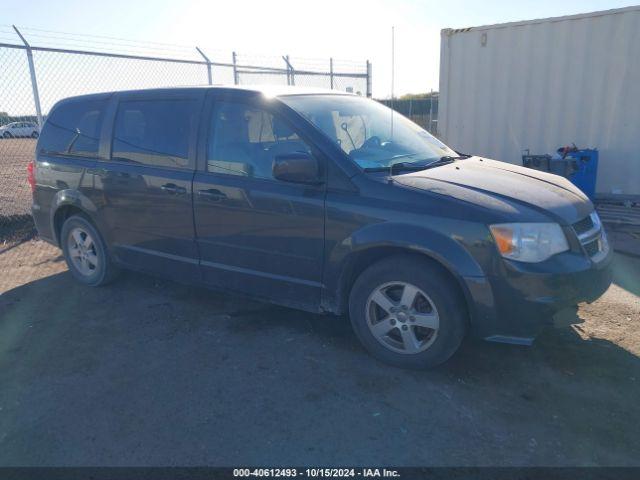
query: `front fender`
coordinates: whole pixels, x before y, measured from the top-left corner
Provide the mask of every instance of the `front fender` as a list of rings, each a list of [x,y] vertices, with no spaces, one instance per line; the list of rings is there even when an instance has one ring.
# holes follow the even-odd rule
[[[469,245],[479,245],[485,241],[483,233],[469,228],[466,235],[445,232],[453,232],[450,225],[439,225],[442,231],[423,226],[393,222],[365,225],[328,251],[325,280],[326,294],[323,303],[325,309],[341,313],[346,310],[347,295],[351,285],[353,266],[361,256],[369,251],[410,252],[424,255],[437,262],[450,273],[460,287],[467,303],[473,328],[476,321],[486,322],[489,318],[494,316],[494,300],[490,285],[483,269],[468,250]]]
[[[369,248],[384,247],[400,248],[427,255],[440,263],[455,275],[462,276],[486,276],[481,267],[460,242],[452,237],[435,230],[422,226],[392,222],[385,222],[366,226],[354,232],[350,237],[346,238],[332,251],[329,259],[330,263],[340,263],[346,261],[351,256]]]

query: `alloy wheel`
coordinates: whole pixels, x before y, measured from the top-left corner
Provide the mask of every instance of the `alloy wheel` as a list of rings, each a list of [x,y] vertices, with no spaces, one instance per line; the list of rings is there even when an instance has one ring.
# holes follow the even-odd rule
[[[67,246],[70,258],[75,268],[84,276],[89,276],[95,273],[99,266],[100,261],[94,240],[87,231],[79,227],[75,227],[69,233]]]
[[[439,327],[439,316],[435,305],[428,295],[417,287],[406,282],[395,281],[383,284],[376,288],[368,298],[366,306],[366,314],[367,326],[377,341],[387,348],[395,352],[406,354],[415,354],[426,350],[435,342]]]

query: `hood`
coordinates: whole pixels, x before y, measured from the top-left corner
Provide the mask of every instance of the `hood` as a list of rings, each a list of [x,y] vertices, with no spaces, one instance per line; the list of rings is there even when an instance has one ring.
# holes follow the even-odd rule
[[[477,205],[499,211],[504,214],[521,212],[523,207],[551,216],[561,223],[571,224],[587,216],[593,209],[591,202],[581,191],[565,178],[555,175],[519,166],[479,157],[472,157],[435,168],[394,176],[394,182],[406,186],[448,196]]]

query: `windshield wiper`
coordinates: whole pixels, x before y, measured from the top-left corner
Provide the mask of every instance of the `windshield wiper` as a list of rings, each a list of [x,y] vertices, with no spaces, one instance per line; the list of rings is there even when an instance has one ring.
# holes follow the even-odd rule
[[[424,168],[431,168],[440,166],[452,163],[457,160],[470,158],[470,155],[461,155],[459,156],[443,156],[436,160],[426,165]]]
[[[374,167],[364,168],[364,172],[389,172],[392,176],[394,172],[402,170],[421,170],[428,167],[423,164],[418,165],[414,163],[402,162],[397,162],[389,166],[381,167]]]
[[[364,168],[364,171],[368,172],[372,172],[389,171],[391,172],[396,169],[404,169],[423,168],[423,165],[421,166],[416,165],[416,162],[397,162],[391,164],[387,166],[379,167],[374,167]],[[386,160],[392,162],[390,161],[396,160],[402,158],[406,158],[414,156],[419,153],[415,152],[414,153],[400,154],[396,155]]]
[[[467,159],[471,157],[471,155],[464,154],[460,154],[457,156],[444,156],[439,159],[442,160],[454,160]]]
[[[435,167],[451,163],[457,160],[470,158],[470,155],[463,154],[459,154],[459,156],[443,156],[429,163],[420,163],[425,160],[418,160],[414,162],[397,162],[384,167],[376,167],[364,168],[364,172],[379,172],[388,171],[390,175],[393,175],[395,171],[408,170],[416,171]],[[417,155],[417,153],[409,153],[407,154],[400,154],[392,157],[388,160],[391,161],[401,158],[409,157]]]
[[[410,170],[420,170],[424,169],[427,165],[421,164],[402,162],[397,163],[393,164],[389,167],[389,172],[392,176],[395,171]]]

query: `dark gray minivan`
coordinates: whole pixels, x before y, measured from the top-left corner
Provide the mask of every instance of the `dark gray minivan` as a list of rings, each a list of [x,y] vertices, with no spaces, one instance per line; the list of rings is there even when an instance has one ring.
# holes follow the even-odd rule
[[[541,328],[560,312],[599,297],[609,287],[611,253],[600,220],[588,198],[565,178],[479,157],[459,154],[407,119],[372,100],[332,91],[214,87],[117,92],[70,98],[55,104],[42,130],[29,176],[33,191],[33,214],[40,236],[62,248],[71,274],[83,284],[95,286],[107,283],[124,267],[216,289],[221,289],[312,312],[348,314],[358,338],[374,357],[395,365],[420,368],[440,364],[455,352],[466,333],[499,342],[530,344]]]

